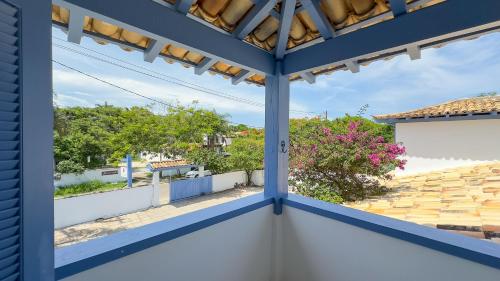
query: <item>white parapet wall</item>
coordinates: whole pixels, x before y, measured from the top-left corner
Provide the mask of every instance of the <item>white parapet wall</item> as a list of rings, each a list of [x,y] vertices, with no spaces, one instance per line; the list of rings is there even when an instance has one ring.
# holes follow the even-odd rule
[[[61,280],[66,281],[86,281],[103,280],[137,281],[141,280],[212,281],[245,281],[270,280],[272,263],[271,254],[273,229],[272,225],[274,217],[271,206],[264,207],[166,242],[84,271]]]
[[[500,119],[482,119],[480,120],[443,121],[400,123],[396,123],[395,136],[396,142],[401,143],[406,147],[406,155],[407,163],[404,171],[399,170],[395,171],[397,175],[406,175],[434,171],[463,166],[474,165],[491,161],[500,161]]]
[[[247,174],[243,171],[238,171],[232,172],[222,174],[214,175],[212,177],[212,188],[213,192],[218,192],[234,188],[238,184],[245,184],[247,181]],[[252,175],[252,182],[258,186],[263,186],[264,182],[263,170],[255,170]]]
[[[58,199],[54,199],[54,223],[56,229],[91,221],[102,218],[107,218],[146,209],[158,204],[154,202],[155,198],[153,190],[153,186],[148,186],[144,187],[137,187],[90,194]]]
[[[254,185],[259,186],[264,186],[264,170],[257,170],[253,172],[252,177],[252,181]]]
[[[213,175],[212,178],[212,191],[214,192],[218,192],[234,188],[235,184],[239,184],[246,183],[246,173],[243,171],[235,171],[237,172],[232,172],[228,173]]]
[[[127,180],[120,175],[119,168],[104,168],[102,169],[86,170],[81,174],[76,174],[72,173],[66,174],[61,174],[59,179],[55,178],[54,182],[54,186],[57,187],[78,184],[91,181],[96,180],[107,183],[112,182],[118,182]]]
[[[283,276],[277,281],[302,281],[306,280],[317,281],[351,281],[356,280],[411,281],[432,280],[465,281],[469,280],[494,281],[499,280],[500,271],[497,269],[395,238],[291,207],[285,205],[283,212],[281,230],[284,265]],[[490,247],[499,247],[492,243]]]
[[[55,228],[61,228],[96,220],[102,218],[107,218],[143,210],[163,204],[170,204],[170,199],[169,184],[162,183],[155,175],[152,186],[139,187],[87,194],[65,198],[54,199],[54,210]],[[212,176],[213,186],[212,192],[218,192],[234,188],[235,184],[242,184],[246,183],[246,173],[242,171],[238,171]],[[264,185],[263,170],[256,170],[252,176],[252,182],[256,185]]]

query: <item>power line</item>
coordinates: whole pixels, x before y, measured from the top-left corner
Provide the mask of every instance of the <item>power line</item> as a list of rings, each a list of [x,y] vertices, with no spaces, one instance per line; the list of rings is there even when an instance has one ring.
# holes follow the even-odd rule
[[[63,67],[71,70],[81,74],[88,77],[96,80],[113,87],[117,88],[121,90],[135,95],[146,99],[163,105],[169,108],[176,109],[180,109],[180,108],[164,102],[163,101],[146,96],[135,91],[133,91],[105,80],[92,75],[80,70],[73,67],[60,62],[56,60],[52,59],[53,62]],[[262,127],[258,127],[245,124],[242,124],[252,128],[262,129]],[[238,125],[243,123],[239,123],[228,121],[228,123]]]
[[[131,63],[124,60],[119,59],[80,45],[74,45],[80,48],[93,52],[100,55],[143,70],[159,75],[160,76],[153,75],[149,73],[118,64],[114,62],[97,57],[90,54],[73,49],[69,47],[57,44],[53,44],[57,47],[65,50],[71,52],[106,63],[151,77],[170,83],[189,88],[194,90],[224,98],[258,107],[265,107],[265,104],[255,101],[231,95],[215,90],[204,87],[197,84],[186,81],[154,71],[136,64]],[[291,112],[315,115],[318,115],[318,113],[290,109]],[[53,38],[64,42],[68,42],[63,39],[53,36]],[[168,77],[168,79],[163,78],[158,76]]]
[[[107,60],[83,53],[73,49],[63,46],[56,44],[54,44],[56,47],[64,49],[78,54],[110,64],[128,70],[132,71],[154,78],[171,83],[198,91],[224,98],[230,99],[234,101],[240,102],[244,102],[252,105],[261,106],[258,102],[247,100],[232,96],[228,95],[214,93],[206,90],[183,84],[179,82],[173,81],[154,75],[141,71],[130,68]]]

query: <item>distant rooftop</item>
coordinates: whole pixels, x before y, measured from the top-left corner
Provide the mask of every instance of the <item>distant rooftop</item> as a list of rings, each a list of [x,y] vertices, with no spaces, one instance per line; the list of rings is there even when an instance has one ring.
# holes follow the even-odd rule
[[[190,166],[190,162],[189,164],[186,160],[180,159],[182,160],[170,160],[154,162],[149,163],[148,167],[149,166],[151,170],[166,170],[178,167],[185,166]]]
[[[398,113],[378,115],[373,116],[374,120],[386,121],[395,120],[393,121],[402,120],[411,120],[427,118],[444,118],[465,117],[487,115],[497,115],[500,110],[500,96],[488,96],[484,97],[479,97],[455,100],[410,111]]]

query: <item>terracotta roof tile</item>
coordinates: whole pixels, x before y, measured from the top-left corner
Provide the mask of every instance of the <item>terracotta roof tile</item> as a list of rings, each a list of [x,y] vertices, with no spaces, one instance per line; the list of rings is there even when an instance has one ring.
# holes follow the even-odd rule
[[[402,220],[450,230],[474,230],[461,233],[466,235],[475,236],[492,232],[500,234],[500,162],[491,162],[491,163],[468,166],[394,178],[383,183],[392,191],[384,195],[364,200],[344,204],[350,207]]]
[[[321,0],[320,6],[334,30],[340,34],[346,33],[393,18],[389,2],[385,0]],[[189,13],[226,32],[233,32],[237,26],[253,7],[255,0],[195,0],[190,8]],[[86,16],[84,20],[84,31],[100,44],[106,44],[110,41],[117,41],[125,43],[131,47],[123,46],[124,51],[145,50],[152,40],[145,36],[97,19]],[[288,50],[321,37],[318,29],[308,13],[299,0],[296,5],[296,12],[293,18],[287,45]],[[282,1],[277,1],[274,11],[243,39],[255,46],[270,52],[275,48],[279,23],[279,17]],[[168,63],[180,62],[185,67],[197,66],[205,56],[171,44],[166,44],[161,53]],[[208,72],[222,74],[228,78],[236,75],[242,70],[238,67],[229,65],[223,62],[217,62]],[[67,26],[69,21],[70,13],[67,9],[56,5],[52,5],[52,20],[60,26]],[[341,64],[313,70],[313,74],[328,74],[334,71],[347,69]],[[253,73],[246,81],[262,86],[265,82],[265,77]],[[444,1],[445,0],[432,0],[413,7],[410,12]],[[168,5],[174,5],[176,0],[162,0]],[[300,76],[294,75],[289,80],[300,80]],[[410,4],[418,0],[406,0]],[[369,64],[371,60],[362,63],[364,65]]]
[[[169,168],[180,166],[185,166],[190,164],[185,160],[166,160],[168,161],[151,162],[150,165],[153,170]]]
[[[500,96],[489,96],[487,97],[480,97],[455,100],[440,104],[426,107],[410,111],[398,113],[379,115],[373,116],[373,118],[378,120],[391,119],[420,118],[428,116],[431,117],[436,116],[453,115],[478,114],[496,112],[500,112]]]

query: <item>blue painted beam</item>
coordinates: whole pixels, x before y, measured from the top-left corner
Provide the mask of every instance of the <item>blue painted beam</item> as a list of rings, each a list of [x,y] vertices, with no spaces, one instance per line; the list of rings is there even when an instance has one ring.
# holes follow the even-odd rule
[[[264,170],[265,181],[264,194],[269,197],[278,198],[286,197],[288,193],[288,160],[289,138],[289,99],[290,89],[288,76],[282,74],[281,62],[277,60],[276,71],[275,75],[266,75],[265,90],[265,139]],[[276,199],[276,203],[282,202]]]
[[[197,52],[205,56],[209,56],[225,62],[260,74],[274,73],[274,60],[273,55],[229,35],[222,33],[192,19],[168,7],[152,1],[136,0],[121,1],[119,10],[114,1],[91,0],[53,0],[54,3],[70,9],[77,8],[83,9],[85,14],[142,34],[156,40],[167,40],[180,47]],[[138,16],[138,10],[143,15],[147,16]]]
[[[394,16],[395,17],[406,13],[407,11],[407,9],[406,0],[389,0],[391,9]]]
[[[244,38],[252,31],[269,15],[271,10],[273,9],[277,2],[277,0],[262,0],[255,4],[255,5],[240,23],[239,23],[234,32],[234,36],[237,38],[242,39]]]
[[[251,74],[248,70],[241,70],[238,74],[233,77],[232,78],[232,84],[235,85],[236,85],[248,78]]]
[[[326,41],[286,55],[284,59],[284,74],[289,74],[307,71],[317,68],[339,63],[349,60],[357,60],[364,57],[368,57],[387,52],[405,51],[408,45],[416,44],[429,47],[447,40],[455,40],[457,36],[466,36],[470,33],[488,32],[495,28],[500,28],[500,1],[494,0],[483,0],[480,5],[473,5],[467,0],[450,0],[422,9],[391,20],[382,22],[341,36],[337,36]]]
[[[319,0],[301,0],[302,5],[307,11],[309,15],[313,20],[321,35],[325,40],[333,37],[335,33],[328,19],[321,9]]]
[[[284,57],[287,47],[289,36],[291,26],[295,10],[296,0],[283,0],[281,8],[280,21],[280,25],[278,31],[278,36],[277,43],[275,49],[275,55],[276,59],[280,60]]]
[[[440,252],[486,265],[495,268],[500,269],[500,255],[499,246],[489,242],[424,226],[362,211],[301,196],[300,195],[290,194],[288,197],[283,199],[283,205],[295,208],[327,218],[335,220],[381,234],[429,248]]]
[[[217,61],[215,59],[207,57],[205,57],[195,68],[195,74],[200,75],[211,68]]]
[[[186,15],[189,11],[190,7],[191,7],[194,1],[195,0],[178,0],[175,2],[175,6],[176,10],[182,14]]]
[[[60,280],[70,276],[140,251],[197,231],[261,208],[268,206],[273,203],[273,198],[267,198],[261,193],[246,197],[172,218],[133,229],[120,232],[101,238],[61,248],[55,250],[55,272],[56,276],[55,280]],[[41,280],[39,279],[28,279],[31,280]]]
[[[300,74],[301,78],[308,82],[310,84],[314,84],[316,79],[316,76],[311,72],[305,72]]]
[[[70,11],[70,15],[68,27],[68,41],[74,43],[79,44],[83,35],[84,16],[85,16],[81,9],[75,9]]]
[[[144,61],[152,63],[160,53],[166,44],[166,42],[161,40],[154,40],[153,38],[144,52]]]

